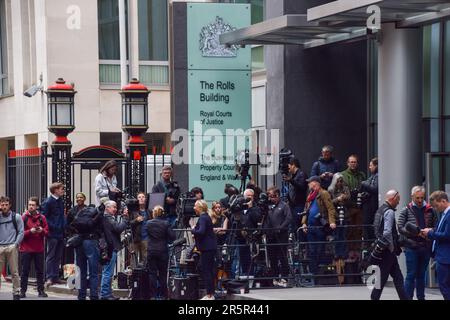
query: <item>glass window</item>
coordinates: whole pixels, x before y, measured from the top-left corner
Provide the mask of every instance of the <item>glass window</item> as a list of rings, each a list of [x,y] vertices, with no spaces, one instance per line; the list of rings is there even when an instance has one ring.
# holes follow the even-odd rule
[[[138,0],[139,44],[139,60],[156,61],[168,61],[168,32],[167,9],[167,0]]]
[[[445,94],[445,97],[444,115],[449,116],[450,116],[450,21],[445,22],[445,48],[444,59],[445,59],[444,63],[445,67],[444,72],[444,82],[445,86],[444,90]]]
[[[6,17],[5,2],[4,0],[0,0],[0,95],[3,95],[9,93],[8,86],[8,80],[7,75],[8,77],[7,62],[7,53],[6,30]]]
[[[439,117],[440,83],[440,36],[441,32],[440,23],[424,27],[424,33],[423,37],[424,45],[423,59],[424,67],[424,74],[423,111],[424,117]]]
[[[445,122],[445,135],[444,133],[445,139],[445,152],[450,152],[450,119],[446,119]],[[449,168],[450,170],[450,167]]]
[[[118,0],[98,0],[98,15],[99,37],[99,58],[103,60],[120,60],[120,47],[119,24],[119,11]],[[127,8],[126,3],[124,8]],[[127,56],[128,54],[128,48],[127,50]],[[127,45],[128,47],[128,40]]]

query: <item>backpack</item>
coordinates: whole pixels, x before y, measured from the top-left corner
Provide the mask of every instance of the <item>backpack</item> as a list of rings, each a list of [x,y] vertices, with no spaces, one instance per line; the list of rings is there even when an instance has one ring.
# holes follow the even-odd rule
[[[98,214],[96,209],[91,207],[86,207],[81,210],[75,215],[74,219],[71,224],[71,228],[72,227],[77,230],[78,233],[84,234],[92,232],[93,224],[93,220],[97,214]]]
[[[16,218],[16,214],[13,214],[13,216],[11,220],[12,221],[9,221],[1,223],[1,224],[12,223],[15,229],[16,233],[15,240],[17,239],[18,235],[19,232],[17,223]]]

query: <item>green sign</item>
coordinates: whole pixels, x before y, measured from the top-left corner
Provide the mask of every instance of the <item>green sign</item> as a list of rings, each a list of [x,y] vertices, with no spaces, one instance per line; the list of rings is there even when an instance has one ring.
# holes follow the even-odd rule
[[[188,43],[188,121],[191,138],[189,142],[190,157],[189,174],[189,189],[198,186],[204,190],[206,200],[210,201],[217,200],[224,197],[224,185],[229,182],[239,188],[240,181],[235,172],[235,159],[238,151],[249,145],[249,129],[251,125],[251,53],[250,48],[242,48],[238,46],[225,47],[219,43],[219,35],[231,31],[248,26],[251,18],[250,5],[242,4],[193,3],[188,5],[187,17],[188,21]]]

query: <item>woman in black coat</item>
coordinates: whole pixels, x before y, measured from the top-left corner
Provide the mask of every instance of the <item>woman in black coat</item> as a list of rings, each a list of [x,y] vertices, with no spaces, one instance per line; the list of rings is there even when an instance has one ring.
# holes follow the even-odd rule
[[[217,240],[214,231],[212,221],[208,213],[208,208],[207,203],[203,200],[196,200],[194,208],[196,214],[199,218],[196,225],[192,230],[195,240],[196,247],[200,252],[202,275],[202,277],[205,283],[207,294],[202,300],[214,300],[214,292],[215,258],[217,247]]]

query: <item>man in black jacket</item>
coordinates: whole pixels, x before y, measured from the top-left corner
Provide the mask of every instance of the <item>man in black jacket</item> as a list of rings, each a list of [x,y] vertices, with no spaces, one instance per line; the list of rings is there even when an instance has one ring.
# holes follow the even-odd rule
[[[306,175],[300,168],[300,161],[296,158],[291,158],[288,165],[290,176],[283,176],[283,180],[289,182],[289,186],[288,201],[291,211],[292,216],[292,220],[290,228],[290,232],[295,232],[299,227],[300,222],[301,218],[300,215],[304,210],[306,200],[307,188]]]
[[[98,300],[98,269],[100,258],[99,239],[101,238],[103,226],[102,220],[103,216],[102,206],[97,208],[85,206],[68,219],[68,223],[73,233],[81,236],[83,240],[80,245],[75,248],[76,254],[76,264],[80,269],[80,282],[81,286],[78,293],[78,300],[86,300],[86,294],[88,282],[88,269],[89,271],[90,300]]]
[[[168,222],[162,218],[164,211],[161,206],[156,206],[153,211],[153,219],[149,221],[146,225],[149,237],[147,259],[150,276],[151,290],[151,298],[155,298],[157,290],[157,282],[159,282],[163,299],[168,299],[167,280],[167,270],[169,258],[168,249],[168,244],[174,240],[175,240],[175,233]]]
[[[268,244],[267,248],[270,262],[274,285],[287,286],[287,281],[283,278],[278,281],[277,279],[280,275],[283,277],[288,277],[289,269],[287,258],[288,228],[292,218],[291,211],[288,205],[280,199],[280,190],[276,187],[272,187],[268,189],[268,197],[273,205],[269,210],[265,223],[265,228],[270,229],[266,231],[267,243]],[[279,263],[282,266],[280,271]]]
[[[378,246],[382,251],[381,256],[381,260],[379,263],[379,276],[377,276],[374,288],[371,294],[371,300],[379,300],[381,296],[384,287],[387,281],[389,276],[391,276],[398,295],[401,300],[410,300],[404,289],[404,279],[398,263],[397,257],[401,252],[398,240],[399,240],[399,236],[397,230],[395,218],[395,211],[400,201],[399,191],[391,190],[386,193],[385,202],[378,210],[375,216],[374,226],[374,230],[377,240]]]
[[[361,191],[367,193],[362,204],[363,214],[363,224],[365,225],[363,231],[363,239],[369,242],[365,242],[365,246],[371,245],[369,244],[372,242],[367,240],[374,240],[374,235],[372,226],[374,221],[374,217],[376,212],[378,208],[378,158],[373,158],[369,164],[370,177],[366,180],[361,183]]]
[[[101,284],[101,300],[119,300],[112,295],[111,282],[114,272],[117,256],[117,252],[121,250],[123,246],[122,245],[120,236],[123,231],[128,228],[128,211],[126,208],[123,213],[121,222],[116,221],[117,205],[114,201],[107,201],[105,204],[105,212],[103,222],[103,228],[111,259],[109,263],[103,266]]]
[[[152,193],[165,193],[165,198],[164,209],[166,213],[165,218],[168,220],[172,227],[175,227],[176,219],[177,218],[176,211],[176,206],[180,192],[179,186],[174,182],[172,183],[172,166],[163,166],[161,173],[161,179],[158,183],[154,185],[152,189]]]

